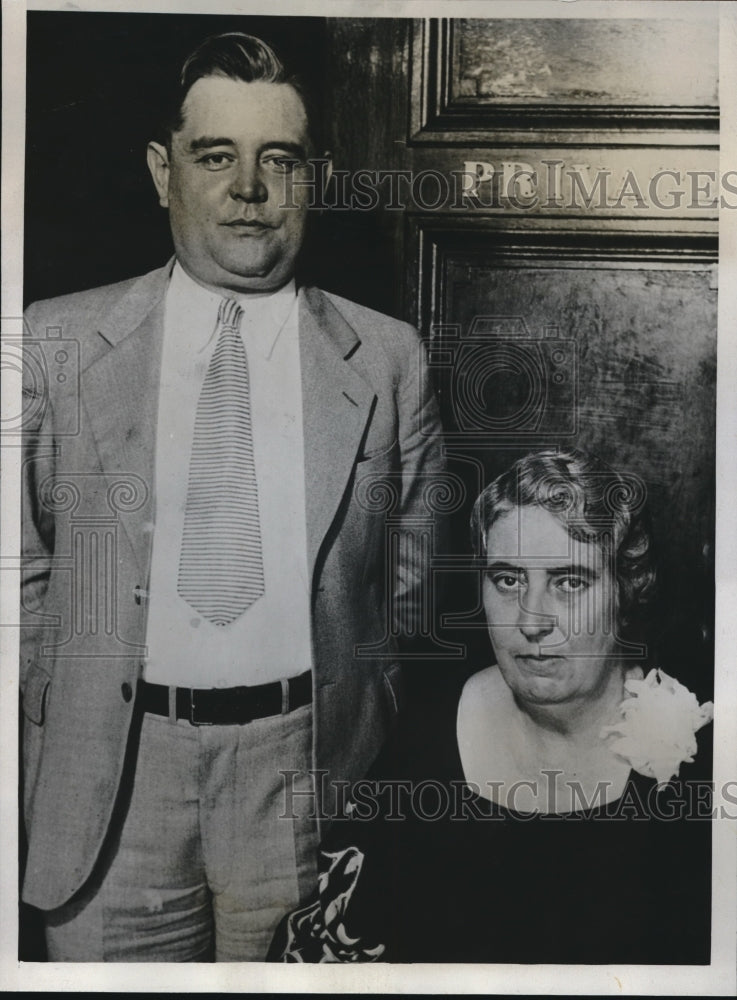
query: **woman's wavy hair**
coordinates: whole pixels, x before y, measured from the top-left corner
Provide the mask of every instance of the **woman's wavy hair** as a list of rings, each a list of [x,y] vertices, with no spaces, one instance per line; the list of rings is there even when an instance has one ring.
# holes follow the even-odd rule
[[[646,486],[639,477],[631,474],[620,474],[597,458],[578,450],[561,451],[545,450],[524,456],[486,487],[477,499],[472,512],[471,521],[475,552],[485,556],[488,532],[499,516],[517,507],[540,506],[556,517],[572,538],[599,545],[616,581],[616,616],[624,637],[639,637],[647,609],[654,596],[656,576],[649,518],[646,506]]]

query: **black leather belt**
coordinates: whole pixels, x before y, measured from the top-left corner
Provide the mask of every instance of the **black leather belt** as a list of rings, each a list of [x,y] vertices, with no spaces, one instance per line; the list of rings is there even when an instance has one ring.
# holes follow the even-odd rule
[[[175,688],[174,707],[176,719],[186,719],[193,725],[241,725],[257,719],[287,713],[309,703],[312,697],[312,672],[308,671],[296,677],[260,685],[225,688],[197,689]],[[137,700],[143,711],[168,717],[170,713],[170,690],[169,686],[140,681],[138,685]]]

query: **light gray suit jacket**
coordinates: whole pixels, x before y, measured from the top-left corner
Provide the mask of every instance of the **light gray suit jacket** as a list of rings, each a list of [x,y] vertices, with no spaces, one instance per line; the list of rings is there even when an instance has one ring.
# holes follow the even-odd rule
[[[120,783],[145,644],[148,581],[154,520],[154,447],[165,294],[172,263],[137,279],[35,304],[27,313],[29,343],[26,366],[23,543],[23,626],[21,644],[21,685],[24,714],[25,813],[29,847],[23,898],[44,910],[66,903],[89,877],[108,829]],[[401,671],[396,661],[397,629],[387,613],[390,605],[411,630],[417,627],[424,566],[420,535],[432,534],[434,516],[426,500],[444,470],[437,412],[424,370],[420,340],[412,327],[314,288],[300,289],[299,328],[304,407],[308,564],[310,573],[314,680],[314,766],[327,772],[322,808],[330,815],[333,801],[330,779],[358,779],[375,757],[399,707]],[[399,564],[393,567],[387,557],[393,533],[403,536]]]

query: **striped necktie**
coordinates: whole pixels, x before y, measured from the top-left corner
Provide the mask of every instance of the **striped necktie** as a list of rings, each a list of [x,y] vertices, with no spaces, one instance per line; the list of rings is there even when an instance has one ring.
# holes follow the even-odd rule
[[[250,404],[249,377],[246,353],[239,330],[243,312],[236,300],[222,300],[218,315],[217,341],[202,387],[196,411],[177,588],[180,596],[203,616],[216,625],[224,626],[234,621],[264,593],[264,578]]]

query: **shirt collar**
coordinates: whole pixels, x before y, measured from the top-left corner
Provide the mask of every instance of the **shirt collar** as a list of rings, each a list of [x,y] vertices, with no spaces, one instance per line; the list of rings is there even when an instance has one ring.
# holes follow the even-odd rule
[[[280,334],[286,326],[296,302],[296,284],[294,279],[272,293],[253,295],[224,290],[220,292],[201,285],[188,275],[177,260],[174,265],[168,291],[175,296],[178,304],[184,306],[186,315],[211,317],[211,322],[205,326],[206,338],[203,333],[203,347],[210,340],[213,334],[221,301],[227,298],[235,299],[243,309],[241,332],[248,340],[248,350],[256,348],[266,360],[270,358]]]

